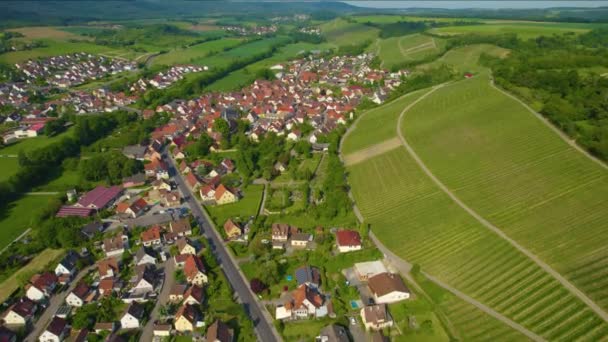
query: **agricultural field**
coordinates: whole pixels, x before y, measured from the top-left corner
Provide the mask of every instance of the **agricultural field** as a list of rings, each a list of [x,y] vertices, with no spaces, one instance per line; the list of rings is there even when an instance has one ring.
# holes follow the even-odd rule
[[[128,51],[111,47],[93,44],[85,41],[79,42],[71,42],[47,39],[41,39],[40,41],[44,42],[46,46],[32,49],[33,50],[14,51],[0,54],[0,62],[11,64],[22,62],[30,59],[54,56],[79,52],[85,52],[95,54],[105,55],[111,57],[121,56],[127,58],[133,54]]]
[[[404,134],[430,170],[464,202],[503,231],[561,272],[568,273],[576,284],[603,307],[608,309],[608,270],[604,267],[602,273],[596,270],[608,260],[608,236],[605,232],[608,215],[608,171],[595,163],[567,144],[520,104],[492,87],[484,76],[442,88],[423,100],[408,113],[403,123]]]
[[[345,136],[341,148],[342,155],[347,155],[382,142],[397,136],[397,132],[396,127],[398,118],[403,109],[412,103],[429,90],[425,89],[407,94],[389,103],[362,113],[356,124],[357,129],[353,129]]]
[[[13,175],[17,173],[19,166],[18,159],[16,158],[0,157],[0,182],[4,181],[8,179]]]
[[[207,211],[218,227],[221,227],[227,219],[237,217],[244,219],[257,215],[261,202],[264,188],[263,185],[248,185],[247,187],[241,189],[243,196],[237,203],[227,204],[219,206],[206,206]]]
[[[424,174],[404,148],[399,148],[347,168],[354,197],[366,221],[379,239],[389,248],[407,261],[419,264],[423,270],[510,318],[532,331],[549,340],[565,339],[571,340],[578,336],[583,340],[595,340],[599,337],[606,337],[608,325],[591,310],[527,257],[515,249],[507,242],[490,231],[459,207]]]
[[[31,41],[33,40],[46,39],[50,39],[66,41],[69,39],[84,40],[88,38],[82,36],[77,33],[71,32],[61,27],[25,27],[21,28],[11,29],[9,31],[21,33],[25,36],[19,39]]]
[[[377,53],[382,62],[382,67],[389,68],[405,63],[418,61],[428,57],[437,55],[443,51],[446,42],[442,39],[421,34],[413,34],[400,37],[393,37],[385,39],[378,39],[375,44],[371,45],[367,50]]]
[[[0,301],[3,302],[21,285],[22,278],[27,277],[26,279],[29,279],[29,275],[45,270],[46,266],[56,261],[63,254],[63,250],[59,249],[55,250],[51,249],[46,249],[31,260],[28,264],[0,283]]]
[[[377,38],[379,30],[375,28],[361,24],[354,23],[350,23],[343,19],[335,19],[320,26],[322,32],[329,42],[338,46],[353,45],[361,44],[367,41],[372,41]]]
[[[39,211],[47,208],[49,202],[55,200],[57,196],[48,195],[26,195],[18,200],[9,204],[8,208],[0,213],[0,249],[5,247],[32,225],[34,219]]]
[[[535,38],[542,35],[549,36],[555,34],[573,33],[578,34],[584,33],[596,27],[596,24],[564,23],[543,23],[525,22],[491,23],[480,25],[452,26],[433,28],[429,32],[440,35],[454,35],[474,33],[477,34],[485,34],[489,35],[511,33],[517,34],[520,39],[528,39]]]
[[[421,17],[401,15],[359,15],[355,16],[351,16],[350,18],[355,21],[359,23],[365,23],[369,22],[381,24],[385,24],[394,23],[402,21],[434,21],[444,23],[448,23],[462,21],[462,18],[452,18],[430,17]],[[466,21],[480,22],[484,21],[482,19],[470,18],[466,18]]]
[[[199,44],[183,49],[174,50],[154,58],[152,65],[170,65],[191,63],[193,61],[224,50],[225,49],[232,48],[242,43],[244,39],[238,38],[224,38],[222,39],[210,41]]]
[[[488,74],[488,69],[479,65],[478,61],[481,54],[485,53],[492,56],[499,57],[505,57],[509,52],[509,50],[492,45],[484,44],[476,44],[452,49],[444,54],[444,55],[433,62],[417,66],[418,70],[425,70],[425,69],[438,67],[442,65],[447,65],[452,67],[456,71],[462,73],[466,72],[481,73]]]
[[[222,68],[227,66],[231,63],[254,55],[268,51],[275,45],[286,41],[288,39],[284,37],[274,37],[270,38],[267,38],[240,45],[232,49],[204,58],[194,60],[192,64],[205,65],[211,68]]]

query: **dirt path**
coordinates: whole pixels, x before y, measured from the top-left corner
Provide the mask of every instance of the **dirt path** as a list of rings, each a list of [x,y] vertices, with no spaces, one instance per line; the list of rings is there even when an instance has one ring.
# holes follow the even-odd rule
[[[343,161],[346,167],[347,166],[353,165],[364,161],[375,156],[380,155],[401,146],[401,141],[396,137],[371,146],[367,148],[354,152],[345,156]]]
[[[524,327],[472,298],[452,287],[423,272],[421,273],[430,280],[453,294],[457,297],[465,301],[474,306],[478,309],[493,317],[512,328],[516,330],[535,341],[544,341],[544,339],[530,331]],[[396,255],[389,249],[380,242],[373,232],[369,232],[369,236],[378,248],[384,255],[387,261],[409,280],[415,282],[409,273],[412,267],[412,265]]]
[[[556,127],[543,116],[539,113],[535,111],[525,103],[521,100],[515,96],[498,87],[494,83],[491,79],[490,83],[492,87],[508,97],[516,101],[524,107],[537,118],[548,127],[554,131],[559,137],[571,146],[599,165],[603,168],[608,170],[608,165],[599,159],[595,157],[589,153],[577,144],[575,140],[572,139],[568,136],[562,131]]]
[[[539,267],[552,276],[574,295],[586,304],[599,316],[608,323],[608,314],[581,291],[567,280],[560,274],[534,254],[508,236],[501,230],[488,221],[463,202],[444,184],[434,175],[409,144],[402,133],[401,126],[405,113],[421,100],[445,84],[442,84],[423,96],[413,103],[405,108],[400,114],[397,125],[397,133],[403,145],[418,165],[427,176],[445,193],[459,206],[484,226],[506,241],[519,251],[536,263]]]

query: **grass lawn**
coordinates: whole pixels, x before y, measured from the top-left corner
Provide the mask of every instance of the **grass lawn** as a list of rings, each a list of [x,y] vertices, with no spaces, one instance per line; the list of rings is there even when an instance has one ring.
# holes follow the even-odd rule
[[[14,202],[10,203],[5,211],[0,212],[0,249],[5,247],[27,229],[31,227],[32,221],[38,211],[45,208],[49,202],[54,196],[31,195],[27,195]]]
[[[378,238],[389,248],[409,262],[418,263],[423,270],[487,305],[551,341],[561,337],[567,339],[577,332],[587,329],[604,329],[608,326],[585,305],[524,255],[516,250],[504,240],[491,232],[458,206],[427,177],[404,148],[399,148],[348,167],[349,179],[355,199],[362,214]],[[571,310],[580,314],[574,317],[563,314]]]
[[[226,48],[231,48],[240,44],[243,42],[243,38],[222,38],[222,39],[210,41],[195,45],[185,49],[180,49],[174,50],[154,58],[153,63],[155,65],[171,65],[183,63],[189,63],[193,61],[217,52],[221,52]]]
[[[261,202],[263,191],[263,185],[250,185],[242,189],[243,197],[236,203],[217,206],[205,206],[214,221],[219,227],[223,225],[226,220],[230,218],[239,217],[243,219],[257,215]]]
[[[382,67],[389,68],[408,62],[414,62],[433,55],[437,55],[444,49],[445,41],[442,39],[421,34],[413,34],[404,36],[377,40],[375,44],[370,45],[367,50],[377,53],[382,62]]]
[[[568,274],[575,284],[585,291],[604,308],[608,308],[608,276],[594,272],[600,265],[608,265],[608,235],[605,230],[608,216],[608,172],[568,145],[517,102],[490,86],[486,77],[480,77],[438,90],[413,108],[403,123],[404,134],[429,168],[462,200],[484,217],[560,271]]]
[[[283,215],[279,214],[268,215],[267,222],[278,223],[285,223],[302,228],[307,228],[311,229],[318,226],[329,227],[354,227],[358,226],[356,216],[350,211],[349,214],[345,216],[338,216],[330,219],[324,218],[316,218],[313,216],[306,213],[288,214]]]
[[[54,262],[63,254],[63,250],[46,249],[32,259],[26,266],[20,269],[0,284],[0,302],[4,302],[20,285],[20,278],[28,274],[38,272],[46,268],[47,265]]]
[[[84,41],[82,42],[72,42],[47,39],[41,39],[47,46],[29,50],[9,52],[0,55],[0,62],[11,64],[22,62],[26,60],[41,57],[46,57],[81,52],[86,52],[94,54],[121,54],[127,51],[106,46],[98,45]]]
[[[555,34],[574,33],[579,34],[584,33],[598,26],[599,25],[575,23],[544,23],[524,22],[490,23],[481,25],[450,26],[431,29],[430,32],[442,35],[453,35],[474,33],[479,34],[486,34],[490,35],[497,34],[514,33],[523,39],[528,39],[535,38],[542,35],[549,36]]]
[[[47,183],[43,185],[36,187],[33,191],[60,192],[64,192],[75,187],[81,183],[81,178],[78,171],[72,170],[64,170],[58,177],[51,180]],[[102,181],[98,183],[103,183]]]
[[[425,94],[430,89],[423,89],[408,94],[402,97],[384,105],[367,111],[363,113],[357,123],[356,129],[354,129],[344,138],[341,148],[341,152],[346,155],[374,145],[397,136],[396,126],[398,118],[403,109]]]
[[[285,341],[313,341],[320,331],[326,326],[333,323],[335,321],[328,318],[327,319],[307,320],[294,321],[285,323],[285,327],[281,334]]]
[[[18,158],[14,158],[0,157],[0,182],[6,180],[12,176],[12,175],[16,174],[19,168]]]
[[[38,137],[22,139],[15,143],[0,149],[0,155],[18,155],[19,151],[29,152],[38,148],[46,146],[50,144],[58,141],[72,133],[73,129],[71,128],[66,131],[53,137],[49,137],[45,135],[38,136]]]

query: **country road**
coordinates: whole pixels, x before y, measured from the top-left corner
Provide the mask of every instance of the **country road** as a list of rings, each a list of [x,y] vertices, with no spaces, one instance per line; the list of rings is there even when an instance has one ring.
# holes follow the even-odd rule
[[[416,163],[429,178],[446,194],[459,206],[480,223],[506,241],[523,254],[536,263],[539,267],[552,276],[563,286],[587,305],[599,316],[608,323],[608,314],[597,304],[555,270],[530,251],[508,236],[500,229],[488,221],[458,198],[446,185],[442,183],[426,165],[409,144],[403,134],[401,128],[403,120],[407,111],[409,111],[412,107],[445,84],[443,84],[433,88],[433,89],[406,107],[400,114],[397,124],[397,133],[403,145]]]
[[[58,309],[64,302],[67,296],[77,285],[82,278],[91,270],[97,266],[94,264],[85,268],[78,273],[76,277],[72,280],[68,289],[63,291],[52,296],[46,309],[36,322],[33,329],[27,336],[24,341],[29,342],[33,342],[37,341],[39,336],[43,333],[51,319],[53,318]]]
[[[265,342],[282,341],[272,322],[272,319],[260,305],[248,285],[241,273],[236,262],[229,253],[210,219],[178,171],[174,159],[167,156],[166,151],[163,151],[163,159],[169,164],[170,174],[176,182],[183,195],[185,200],[189,203],[192,213],[200,227],[203,234],[209,242],[210,247],[214,254],[226,277],[251,320],[259,340]]]

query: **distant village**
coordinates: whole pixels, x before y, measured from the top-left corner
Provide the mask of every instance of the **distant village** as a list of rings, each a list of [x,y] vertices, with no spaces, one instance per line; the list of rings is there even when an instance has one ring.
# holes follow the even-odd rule
[[[220,26],[223,30],[234,33],[238,35],[246,36],[251,35],[256,35],[260,36],[274,33],[278,30],[278,26],[274,25],[264,26],[262,25],[250,27],[242,26],[230,25],[225,26]]]

